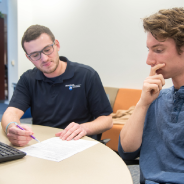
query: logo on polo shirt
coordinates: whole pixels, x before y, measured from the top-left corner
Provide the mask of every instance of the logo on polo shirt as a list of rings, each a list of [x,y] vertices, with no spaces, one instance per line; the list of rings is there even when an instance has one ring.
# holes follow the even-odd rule
[[[77,88],[81,87],[81,84],[76,84],[78,85],[72,84],[68,84],[70,85],[65,85],[65,87],[69,87],[69,90],[72,90],[73,88]]]

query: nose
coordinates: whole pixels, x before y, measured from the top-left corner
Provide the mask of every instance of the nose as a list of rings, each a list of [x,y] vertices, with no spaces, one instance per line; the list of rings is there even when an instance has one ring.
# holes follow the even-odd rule
[[[43,61],[47,61],[48,60],[48,56],[43,53],[41,53],[41,60]]]
[[[156,60],[153,54],[153,53],[150,52],[152,51],[149,51],[147,57],[146,63],[151,66],[154,66],[156,64]]]

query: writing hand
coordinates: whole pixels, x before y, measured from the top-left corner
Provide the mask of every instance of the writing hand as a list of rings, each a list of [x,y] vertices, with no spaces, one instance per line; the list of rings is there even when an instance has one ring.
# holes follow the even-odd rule
[[[7,136],[9,140],[13,145],[18,146],[23,146],[29,143],[29,141],[30,141],[33,139],[29,136],[33,135],[33,133],[31,129],[25,125],[21,125],[22,128],[24,128],[24,130],[19,129],[16,125],[12,126],[11,126],[8,131]]]

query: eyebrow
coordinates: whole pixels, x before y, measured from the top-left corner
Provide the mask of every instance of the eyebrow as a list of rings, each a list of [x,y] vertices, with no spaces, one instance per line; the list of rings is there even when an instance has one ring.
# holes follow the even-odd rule
[[[161,43],[157,44],[150,47],[153,48],[160,46],[165,46]],[[148,49],[148,46],[147,47]]]
[[[47,47],[53,44],[48,44],[48,45],[43,48],[43,49],[39,51],[35,51],[29,54],[27,55],[29,55],[40,52],[41,51]]]

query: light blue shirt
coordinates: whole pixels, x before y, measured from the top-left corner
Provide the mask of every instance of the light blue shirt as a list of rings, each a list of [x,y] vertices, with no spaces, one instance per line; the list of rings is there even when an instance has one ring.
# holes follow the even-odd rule
[[[122,158],[126,160],[132,160],[140,155],[140,171],[141,169],[140,182],[148,184],[157,183],[163,183],[184,184],[184,85],[177,91],[175,91],[174,87],[169,88],[161,91],[159,96],[150,106],[147,113],[144,126],[142,145],[136,152],[130,153],[125,153],[119,142],[119,153]]]

